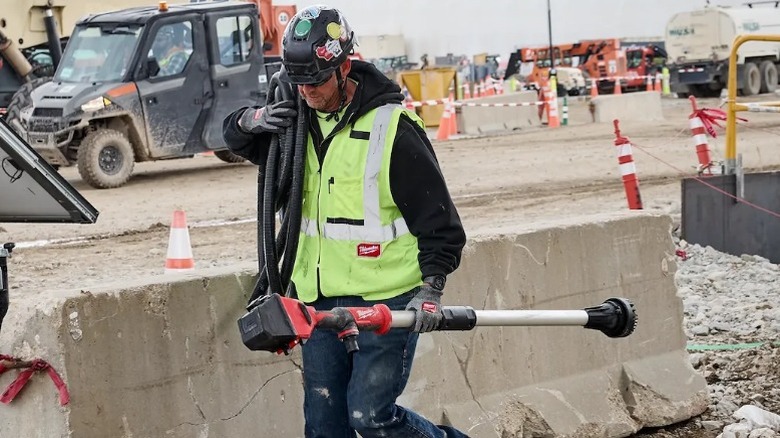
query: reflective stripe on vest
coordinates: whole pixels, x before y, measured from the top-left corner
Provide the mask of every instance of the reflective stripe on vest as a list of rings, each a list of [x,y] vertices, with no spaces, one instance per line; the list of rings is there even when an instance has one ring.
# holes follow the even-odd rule
[[[366,159],[363,187],[363,225],[359,225],[340,223],[323,223],[323,238],[334,240],[370,242],[383,242],[392,240],[409,232],[408,226],[402,216],[389,225],[382,226],[380,216],[380,198],[378,178],[382,165],[388,126],[392,118],[393,112],[401,105],[386,105],[377,109],[370,136],[369,147]],[[318,236],[317,221],[303,216],[301,230],[305,235],[313,237]]]

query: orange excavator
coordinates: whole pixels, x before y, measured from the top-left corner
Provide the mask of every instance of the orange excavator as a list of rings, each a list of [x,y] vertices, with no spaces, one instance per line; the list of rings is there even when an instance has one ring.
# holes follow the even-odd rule
[[[297,7],[294,5],[274,5],[272,0],[246,0],[256,4],[260,13],[260,26],[264,49],[264,55],[267,60],[270,56],[272,62],[275,57],[281,57],[281,41],[283,34],[288,22],[297,13]]]
[[[613,93],[615,86],[615,77],[621,78],[621,89],[628,91],[637,91],[646,89],[646,75],[655,75],[654,59],[667,56],[662,49],[651,45],[622,48],[618,39],[602,39],[600,40],[584,40],[574,43],[553,45],[553,58],[555,68],[570,67],[580,68],[589,78],[596,79],[600,94]],[[511,54],[506,73],[507,78],[516,73],[525,76],[527,82],[540,82],[548,77],[550,68],[553,64],[550,60],[550,47],[522,48]]]

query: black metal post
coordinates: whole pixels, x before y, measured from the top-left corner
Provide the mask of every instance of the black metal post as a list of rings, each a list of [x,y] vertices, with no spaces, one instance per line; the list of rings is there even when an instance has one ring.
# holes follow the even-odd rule
[[[0,247],[0,330],[2,327],[2,322],[7,312],[9,305],[9,292],[7,266],[7,258],[10,257],[12,251],[15,246],[13,243],[6,243]]]
[[[54,71],[61,61],[62,51],[60,40],[56,26],[56,22],[51,8],[47,8],[45,12],[44,22],[48,41],[48,46],[52,59]]]
[[[550,0],[547,0],[548,24],[549,49],[550,68],[555,69],[554,62],[552,35],[551,12]]]

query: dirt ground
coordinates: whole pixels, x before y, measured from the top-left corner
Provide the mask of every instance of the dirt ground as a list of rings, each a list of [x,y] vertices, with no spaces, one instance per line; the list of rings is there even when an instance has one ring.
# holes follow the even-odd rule
[[[2,224],[0,242],[15,241],[18,246],[9,262],[12,303],[54,290],[85,288],[126,278],[163,274],[169,227],[174,209],[186,210],[196,267],[224,266],[256,258],[256,167],[248,164],[228,165],[212,157],[139,164],[128,185],[112,190],[95,190],[81,181],[74,167],[59,171],[101,212],[96,225],[61,225]],[[585,100],[570,102],[570,125],[555,130],[543,127],[478,138],[463,138],[433,144],[469,236],[518,231],[564,217],[593,215],[627,210],[613,142],[615,138],[612,123],[592,123]],[[645,209],[678,215],[680,210],[680,178],[695,175],[696,155],[686,122],[691,111],[688,100],[664,98],[665,122],[622,121],[621,132],[632,140]],[[738,149],[747,168],[757,170],[780,170],[780,116],[748,113],[749,122],[738,130]],[[715,159],[723,159],[724,135],[711,140]],[[699,105],[712,108],[721,105],[719,99],[701,99]],[[775,95],[752,100],[776,100]]]
[[[225,266],[240,261],[256,259],[256,167],[250,164],[228,165],[212,157],[137,164],[135,174],[126,186],[109,190],[96,190],[81,181],[75,168],[63,168],[60,172],[101,212],[95,225],[50,224],[2,224],[0,241],[15,241],[18,247],[9,263],[12,299],[51,290],[89,287],[126,276],[162,275],[167,247],[168,232],[174,208],[186,210],[196,267]],[[521,230],[554,218],[591,215],[627,209],[613,142],[615,138],[612,123],[592,123],[586,102],[581,100],[570,103],[570,126],[553,129],[543,127],[480,138],[466,138],[436,143],[434,147],[469,236]],[[680,211],[680,178],[694,175],[696,157],[686,121],[691,110],[688,100],[663,99],[665,122],[622,121],[621,132],[635,144],[634,153],[645,210],[676,214]],[[779,146],[780,118],[767,114],[750,114],[748,124],[738,131],[738,147],[748,168],[763,170],[780,168]],[[715,159],[721,159],[724,141],[722,134],[712,141]],[[719,99],[703,99],[699,106],[718,107]]]

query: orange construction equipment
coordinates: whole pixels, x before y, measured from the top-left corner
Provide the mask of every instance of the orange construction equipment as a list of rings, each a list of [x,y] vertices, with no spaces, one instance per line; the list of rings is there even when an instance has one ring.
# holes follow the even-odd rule
[[[633,160],[632,153],[632,146],[628,138],[622,136],[619,129],[619,120],[615,119],[614,124],[616,138],[614,144],[617,148],[617,152],[620,171],[629,208],[633,210],[639,210],[643,209],[642,202],[639,190],[639,184],[636,172],[636,167]]]
[[[519,49],[511,54],[505,75],[505,79],[520,71],[520,64],[530,69],[530,73],[524,75],[530,83],[549,76],[550,67],[575,67],[580,69],[590,77],[611,82],[616,77],[623,77],[622,91],[642,91],[646,89],[645,78],[653,68],[654,61],[660,57],[666,58],[665,50],[654,45],[622,47],[619,39],[596,39],[556,45],[552,47],[552,60],[549,46]],[[602,87],[601,94],[606,91],[606,83],[599,83]]]
[[[194,270],[194,262],[188,229],[186,221],[186,216],[184,210],[175,210],[170,231],[166,262],[165,263],[165,273],[182,272]]]

